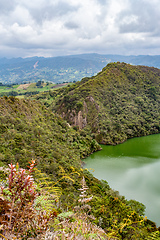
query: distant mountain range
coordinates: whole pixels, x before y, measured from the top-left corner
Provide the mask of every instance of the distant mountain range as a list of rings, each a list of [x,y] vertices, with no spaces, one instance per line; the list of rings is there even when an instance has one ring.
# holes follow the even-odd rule
[[[10,59],[4,58],[0,58],[0,82],[4,84],[25,83],[32,82],[36,82],[40,80],[49,81],[55,83],[69,82],[78,81],[85,77],[89,77],[95,75],[105,67],[109,62],[118,62],[116,61],[128,63],[135,65],[139,65],[152,66],[160,69],[160,55],[153,56],[145,55],[134,56],[110,55],[103,55],[92,53],[94,54],[85,54],[75,55],[56,57],[46,58],[42,57],[20,58],[14,58]]]

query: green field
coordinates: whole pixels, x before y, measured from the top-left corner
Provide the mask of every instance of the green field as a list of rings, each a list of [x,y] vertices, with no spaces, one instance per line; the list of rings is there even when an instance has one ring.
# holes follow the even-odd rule
[[[5,86],[0,86],[0,93],[12,91],[16,89],[19,85],[15,85],[11,87]]]
[[[39,93],[40,92],[45,92],[51,90],[60,88],[65,86],[69,84],[69,83],[56,84],[43,82],[40,81],[37,83],[22,84],[16,85],[9,85],[11,86],[4,85],[0,86],[0,96],[17,96],[21,98],[25,96],[26,95],[35,95]]]

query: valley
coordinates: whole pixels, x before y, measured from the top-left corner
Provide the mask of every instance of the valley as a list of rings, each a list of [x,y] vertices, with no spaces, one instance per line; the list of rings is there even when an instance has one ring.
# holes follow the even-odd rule
[[[68,82],[76,82],[80,80],[85,77],[90,77],[95,75],[99,72],[109,63],[118,61],[127,63],[133,65],[142,65],[151,67],[160,68],[160,56],[158,55],[150,56],[152,55],[140,55],[136,56],[132,55],[128,56],[109,54],[105,55],[101,54],[92,53],[90,54],[84,54],[72,55],[57,57],[50,57],[46,58],[42,57],[15,58],[8,59],[6,58],[0,58],[0,83],[5,84],[12,84],[31,83],[39,81],[50,82],[57,84]]]
[[[28,96],[35,95],[41,92],[47,92],[51,90],[63,87],[72,83],[68,83],[54,84],[50,82],[39,81],[35,83],[27,83],[16,85],[17,84],[9,85],[5,85],[1,84],[0,87],[0,96],[18,96],[22,98],[24,98],[24,96]]]

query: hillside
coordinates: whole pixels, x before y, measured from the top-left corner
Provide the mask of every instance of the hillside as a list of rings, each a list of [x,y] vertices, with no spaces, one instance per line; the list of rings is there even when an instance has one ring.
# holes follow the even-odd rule
[[[39,102],[27,100],[22,100],[12,97],[0,98],[0,132],[1,136],[0,153],[1,151],[0,160],[5,163],[16,162],[20,162],[24,168],[30,159],[36,159],[39,165],[45,166],[46,171],[51,171],[51,166],[55,167],[58,163],[58,160],[68,159],[67,162],[72,162],[75,167],[80,167],[80,159],[86,156],[92,152],[101,148],[98,145],[91,137],[87,136],[87,138],[81,135],[70,127],[67,122],[63,121],[61,117],[48,110],[42,105]]]
[[[123,63],[110,63],[99,73],[95,76],[90,78],[85,78],[81,81],[52,93],[52,95],[55,100],[51,107],[73,126],[76,126],[81,129],[88,131],[89,128],[92,133],[92,135],[99,143],[108,144],[116,144],[124,142],[126,139],[134,137],[152,134],[160,132],[160,128],[159,124],[160,120],[160,70],[155,68],[140,66],[134,66]]]
[[[51,199],[50,191],[53,191],[55,184],[61,192],[59,196],[59,202],[53,201],[51,206],[59,213],[64,211],[71,210],[78,204],[81,177],[85,177],[88,188],[88,194],[94,197],[90,203],[91,209],[91,214],[94,215],[94,223],[102,227],[108,235],[122,239],[145,239],[148,235],[150,231],[156,231],[155,224],[144,218],[144,205],[133,200],[128,201],[110,188],[107,182],[98,180],[91,175],[87,170],[81,168],[82,158],[95,151],[100,150],[100,147],[95,140],[84,131],[79,131],[74,129],[58,115],[54,113],[40,102],[33,100],[19,99],[12,96],[0,98],[0,165],[5,167],[9,163],[14,163],[19,162],[20,167],[27,167],[28,161],[35,160],[37,165],[38,173],[35,174],[36,180],[43,179],[41,186],[50,186],[45,188],[48,192],[48,195]],[[2,178],[3,174],[2,168],[0,170],[2,185],[5,185]]]
[[[18,84],[31,82],[44,81],[50,81],[54,83],[60,83],[67,82],[80,81],[84,77],[90,77],[96,74],[104,68],[108,62],[124,62],[135,65],[142,65],[160,68],[160,55],[152,56],[143,55],[137,56],[109,55],[104,55],[98,54],[92,53],[94,54],[83,54],[55,57],[46,58],[42,57],[20,58],[7,59],[5,58],[0,58],[0,83],[7,84]]]

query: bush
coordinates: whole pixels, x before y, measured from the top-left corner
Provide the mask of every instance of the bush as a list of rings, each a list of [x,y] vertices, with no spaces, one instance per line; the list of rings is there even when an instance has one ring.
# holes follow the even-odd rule
[[[34,201],[38,193],[37,193],[33,178],[31,174],[35,165],[34,160],[30,164],[28,171],[24,169],[20,168],[18,164],[17,165],[9,164],[9,176],[7,180],[7,186],[1,187],[0,208],[0,218],[2,226],[1,230],[3,235],[10,236],[22,237],[22,239],[28,239],[28,237],[34,237],[42,233],[46,230],[48,226],[47,224],[49,220],[50,216],[45,213],[45,211],[35,211],[34,206]]]

